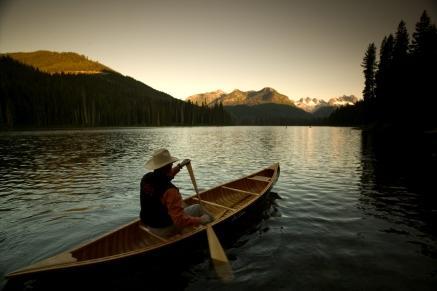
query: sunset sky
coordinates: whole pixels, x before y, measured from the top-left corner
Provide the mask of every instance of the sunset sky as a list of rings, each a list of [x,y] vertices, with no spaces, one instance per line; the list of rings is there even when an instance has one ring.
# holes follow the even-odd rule
[[[237,88],[243,90],[258,90],[269,85],[294,100],[306,96],[326,99],[345,94],[361,97],[364,79],[360,65],[368,44],[374,41],[378,48],[384,36],[395,31],[400,20],[405,20],[411,35],[422,12],[426,9],[435,24],[437,19],[437,0],[340,1],[308,0],[297,1],[189,0],[170,1],[164,0],[149,1],[75,0],[0,0],[0,52],[28,52],[37,50],[66,51],[77,52],[102,63],[121,73],[132,77],[148,85],[182,99],[193,94],[221,89],[228,92]]]

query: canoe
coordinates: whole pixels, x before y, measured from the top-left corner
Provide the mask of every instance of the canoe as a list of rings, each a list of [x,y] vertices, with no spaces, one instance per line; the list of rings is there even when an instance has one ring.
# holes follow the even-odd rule
[[[69,250],[30,265],[7,274],[8,279],[51,273],[51,272],[75,270],[96,265],[104,265],[117,262],[132,257],[136,257],[151,254],[159,255],[161,251],[179,245],[195,237],[201,237],[206,247],[206,227],[202,226],[185,229],[183,233],[167,238],[159,236],[153,233],[144,226],[138,218],[131,222],[90,241],[84,243]],[[271,189],[279,177],[280,171],[279,163],[275,163],[269,167],[241,178],[204,191],[199,193],[203,206],[210,213],[215,217],[211,225],[216,231],[231,228],[239,220],[253,211]],[[193,195],[183,200],[188,205],[199,203],[197,196]]]

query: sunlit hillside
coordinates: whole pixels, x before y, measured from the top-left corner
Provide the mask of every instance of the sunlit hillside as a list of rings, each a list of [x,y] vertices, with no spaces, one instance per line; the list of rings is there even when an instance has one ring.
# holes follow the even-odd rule
[[[49,73],[90,74],[106,72],[115,72],[111,69],[95,61],[89,60],[86,56],[71,52],[54,52],[41,50],[27,53],[18,52],[16,53],[8,53],[7,55],[20,62],[38,69],[41,71]]]

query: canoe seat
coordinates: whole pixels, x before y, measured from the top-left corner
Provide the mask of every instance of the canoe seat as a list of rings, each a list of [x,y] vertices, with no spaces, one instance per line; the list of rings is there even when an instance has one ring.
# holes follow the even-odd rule
[[[231,191],[240,193],[252,195],[257,196],[258,196],[260,195],[256,193],[243,190],[229,187],[225,186],[221,186],[221,188],[227,190],[231,190]]]
[[[194,197],[192,199],[199,202],[200,203],[202,203],[217,207],[227,209],[225,210],[229,210],[233,212],[237,211],[235,210],[237,209],[232,208],[219,204],[205,200],[199,200],[198,198]]]
[[[270,182],[271,180],[271,178],[263,176],[253,176],[248,178],[249,179],[259,181],[266,182]]]

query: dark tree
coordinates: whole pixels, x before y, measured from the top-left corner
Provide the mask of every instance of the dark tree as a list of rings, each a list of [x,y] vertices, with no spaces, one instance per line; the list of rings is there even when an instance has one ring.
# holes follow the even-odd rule
[[[375,80],[376,58],[376,48],[373,42],[368,47],[365,54],[363,61],[361,65],[364,69],[363,71],[365,79],[365,86],[363,92],[363,96],[365,101],[369,101],[375,98]]]
[[[398,28],[395,37],[393,51],[393,60],[396,64],[400,63],[404,63],[407,58],[408,54],[409,42],[409,35],[406,26],[405,22],[403,20],[399,23]]]
[[[372,64],[374,64],[374,46],[370,43],[362,63],[366,80],[363,92],[364,101],[351,108],[342,108],[334,112],[330,117],[330,122],[337,124],[353,124],[374,125],[378,128],[389,128],[401,131],[409,130],[410,132],[437,129],[437,115],[435,111],[437,107],[437,51],[437,28],[431,21],[425,10],[418,22],[410,46],[410,38],[404,21],[400,22],[394,37],[390,35],[384,38],[382,42],[379,57],[379,61],[375,75],[375,82],[376,88],[372,86]]]
[[[413,35],[412,43],[410,47],[412,64],[411,73],[412,74],[411,83],[415,93],[420,100],[427,104],[424,108],[415,112],[415,121],[423,124],[427,128],[435,128],[437,125],[437,117],[435,111],[437,107],[437,80],[436,76],[437,60],[437,31],[435,25],[431,24],[431,20],[425,10],[416,26],[416,29]]]
[[[437,53],[437,44],[435,36],[436,32],[435,25],[432,25],[429,17],[426,11],[424,11],[419,21],[416,25],[416,29],[414,33],[410,49],[413,57],[417,60],[421,62],[425,61],[427,59],[435,57]]]
[[[409,123],[410,121],[408,115],[409,107],[408,109],[409,98],[413,93],[409,84],[411,66],[408,52],[409,50],[409,35],[404,21],[401,21],[398,26],[394,41],[391,78],[393,78],[389,85],[393,85],[393,87],[390,86],[390,103],[394,106],[393,110],[393,114],[390,118],[396,120],[395,123]]]
[[[393,87],[392,70],[394,39],[392,34],[388,35],[390,36],[384,38],[381,44],[378,67],[375,77],[376,84],[375,95],[377,96],[378,104],[380,107],[377,113],[379,119],[387,119],[387,114],[383,114],[383,112],[390,112],[390,99],[391,95],[390,92]]]

